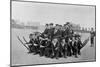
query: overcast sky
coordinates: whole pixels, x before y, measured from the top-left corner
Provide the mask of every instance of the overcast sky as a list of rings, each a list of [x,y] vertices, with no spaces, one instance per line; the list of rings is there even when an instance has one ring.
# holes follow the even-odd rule
[[[95,7],[91,6],[84,6],[68,5],[63,5],[55,4],[39,3],[24,2],[20,2],[14,1],[12,3],[12,19],[19,20],[22,22],[28,23],[26,22],[32,21],[33,23],[36,22],[40,22],[40,24],[44,25],[46,23],[52,23],[57,24],[55,23],[62,24],[63,24],[68,21],[76,24],[80,24],[80,26],[85,27],[94,27],[95,25]]]

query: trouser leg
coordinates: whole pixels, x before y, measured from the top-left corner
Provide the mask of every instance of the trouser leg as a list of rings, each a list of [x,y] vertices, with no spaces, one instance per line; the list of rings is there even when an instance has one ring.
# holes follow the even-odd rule
[[[74,52],[75,58],[78,58],[78,55],[77,57],[78,53],[78,48],[74,48]]]
[[[56,59],[60,58],[59,57],[59,51],[57,50],[56,49],[55,54]]]
[[[67,50],[65,48],[64,53],[64,58],[67,58]]]
[[[40,48],[40,56],[43,56],[44,54],[44,48],[42,48],[44,47]]]
[[[94,45],[94,38],[91,38],[91,47],[95,46]]]

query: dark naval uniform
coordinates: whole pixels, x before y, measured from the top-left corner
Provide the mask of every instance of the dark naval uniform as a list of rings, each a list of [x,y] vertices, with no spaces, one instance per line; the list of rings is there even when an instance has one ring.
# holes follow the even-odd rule
[[[48,38],[52,40],[54,31],[54,28],[50,28],[52,29],[49,29],[48,36]]]
[[[30,48],[29,53],[34,52],[35,52],[34,40],[32,39],[27,43],[25,44],[32,44],[27,46],[29,47]]]
[[[65,59],[68,54],[68,44],[66,42],[65,44],[61,43],[61,48],[60,46],[62,53],[62,55]]]
[[[81,55],[80,50],[82,46],[82,44],[81,40],[78,40],[77,45],[78,50],[78,54]]]
[[[72,41],[72,46],[73,54],[77,59],[78,49],[77,42],[76,41]]]
[[[92,31],[90,33],[91,36],[90,37],[91,42],[90,40],[91,44],[91,47],[94,46],[94,39],[95,33],[96,32]]]
[[[65,36],[65,41],[68,42],[70,33],[70,30],[68,28],[64,31],[63,36]]]
[[[39,49],[39,42],[38,38],[36,39],[32,39],[27,43],[25,44],[32,44],[30,45],[29,45],[30,51],[28,52],[33,52],[37,53]],[[35,44],[36,44],[36,45],[35,46]]]
[[[57,42],[55,45],[53,43],[51,47],[52,49],[53,57],[57,57],[55,58],[58,59],[61,53],[61,48],[60,50],[61,44]]]
[[[57,38],[60,43],[61,40],[62,32],[60,30],[56,30],[56,28],[53,33],[53,39]]]

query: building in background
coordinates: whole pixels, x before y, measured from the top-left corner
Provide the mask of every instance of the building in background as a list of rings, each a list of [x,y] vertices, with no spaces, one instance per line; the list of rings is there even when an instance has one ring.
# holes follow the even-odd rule
[[[72,29],[75,30],[81,30],[81,26],[79,24],[75,24],[70,22],[71,26],[72,24]]]
[[[25,25],[30,26],[40,26],[40,22],[27,22],[27,24]]]

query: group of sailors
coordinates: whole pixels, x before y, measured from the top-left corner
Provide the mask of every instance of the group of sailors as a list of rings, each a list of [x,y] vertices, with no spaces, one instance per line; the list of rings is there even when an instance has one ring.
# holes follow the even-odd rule
[[[41,56],[44,56],[50,58],[54,58],[59,59],[61,57],[67,58],[68,57],[75,56],[73,57],[78,58],[78,55],[81,55],[81,51],[80,51],[83,46],[83,43],[81,41],[81,37],[80,35],[75,33],[72,28],[72,26],[68,21],[67,23],[62,26],[63,25],[56,24],[54,27],[53,23],[47,24],[45,26],[45,30],[41,33],[38,32],[34,33],[33,33],[29,35],[30,41],[25,44],[28,44],[29,49],[30,47],[29,53],[38,54]]]

